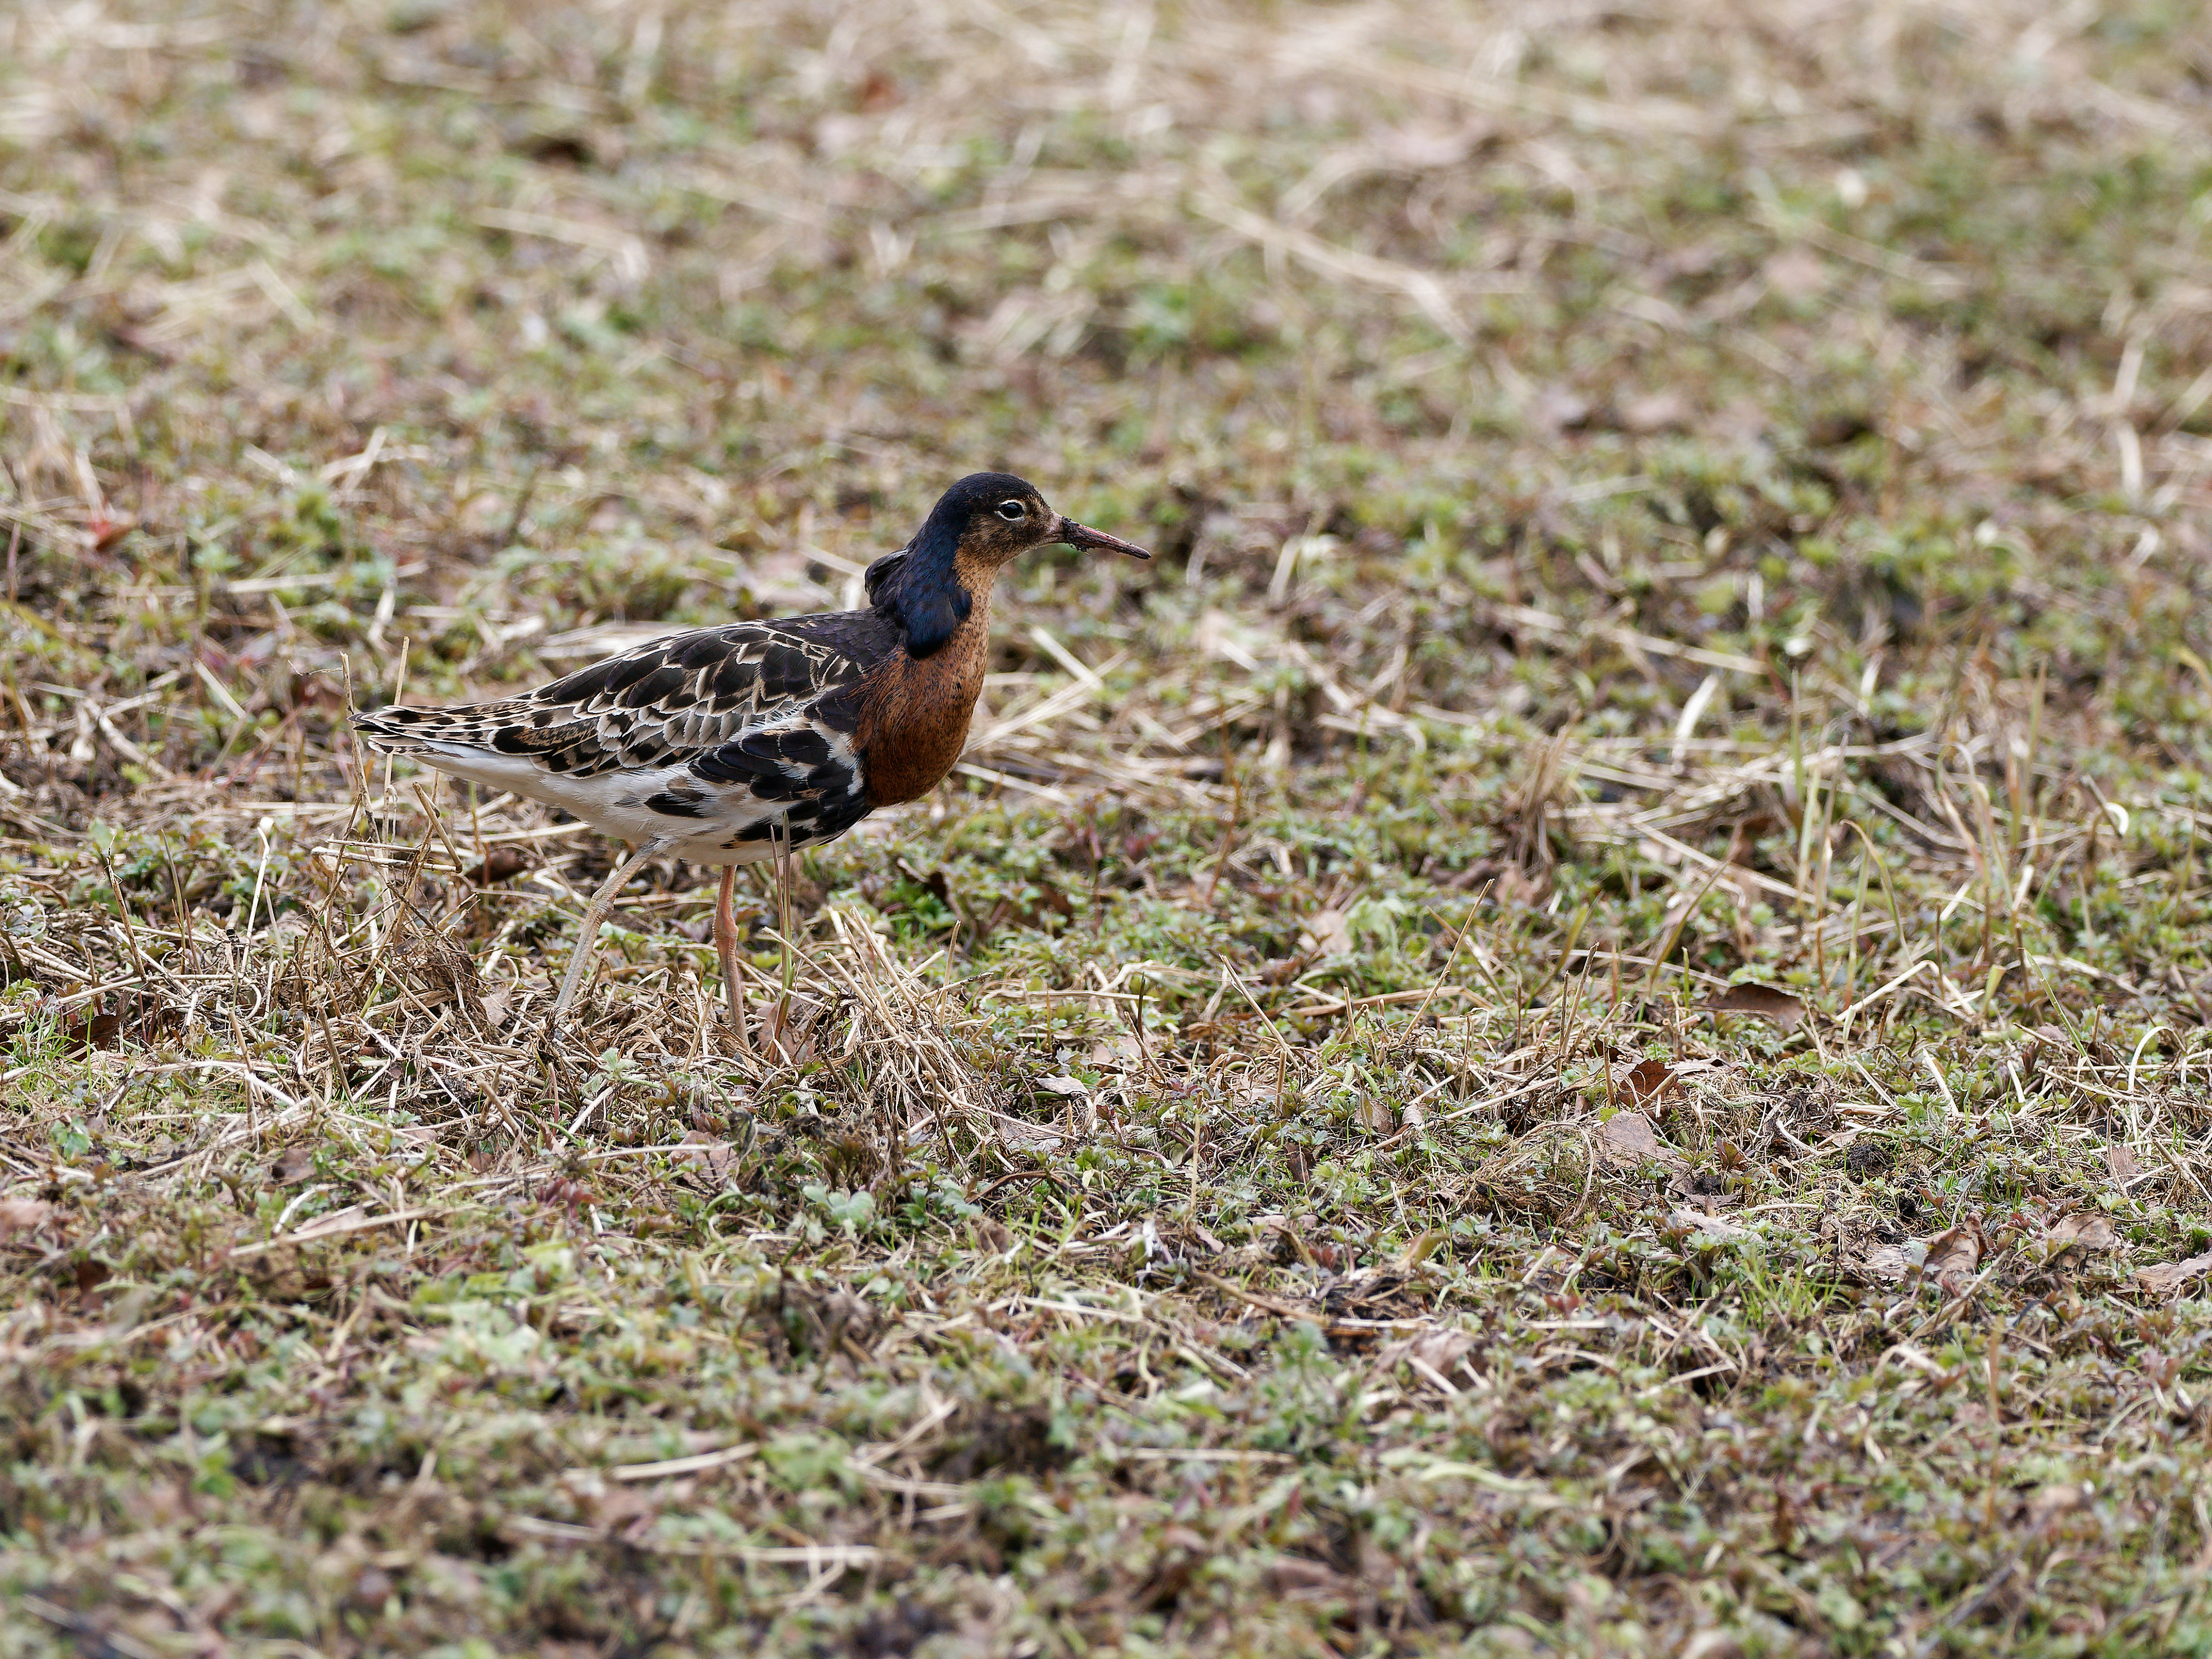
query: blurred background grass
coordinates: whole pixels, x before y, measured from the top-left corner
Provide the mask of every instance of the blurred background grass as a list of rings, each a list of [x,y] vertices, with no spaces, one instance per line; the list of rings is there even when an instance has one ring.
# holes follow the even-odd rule
[[[1749,653],[1854,692],[1878,656],[1870,702],[1930,646],[1954,658],[1988,633],[2000,682],[2047,657],[2061,689],[2094,684],[2141,741],[2184,754],[2205,686],[2184,661],[2206,462],[2203,44],[2189,9],[1893,6],[1078,8],[363,7],[161,15],[25,5],[0,21],[9,512],[31,535],[18,586],[49,614],[107,604],[118,561],[144,581],[295,574],[291,660],[362,653],[363,696],[388,692],[402,635],[427,692],[539,667],[512,623],[691,622],[810,599],[793,556],[813,546],[855,562],[898,542],[944,481],[987,463],[1031,473],[1068,509],[1157,535],[1176,559],[1161,578],[1048,561],[1024,597],[1173,659],[1194,614],[1266,591],[1292,633],[1322,640],[1370,679],[1406,648],[1393,695],[1470,711],[1517,675],[1554,726],[1575,713],[1663,732],[1700,674],[1586,663],[1584,682],[1517,655],[1471,600],[1528,601]],[[1402,589],[1404,608],[1362,618],[1370,595]],[[373,624],[387,586],[404,621]],[[1005,667],[1053,666],[1021,644]]]

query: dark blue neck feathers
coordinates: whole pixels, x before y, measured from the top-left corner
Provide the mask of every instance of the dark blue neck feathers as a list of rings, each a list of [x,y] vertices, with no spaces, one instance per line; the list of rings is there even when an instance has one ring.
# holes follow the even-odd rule
[[[973,601],[958,580],[955,560],[965,518],[964,511],[957,520],[942,501],[907,548],[874,562],[866,574],[868,599],[901,626],[910,656],[925,659],[941,648],[971,612]]]

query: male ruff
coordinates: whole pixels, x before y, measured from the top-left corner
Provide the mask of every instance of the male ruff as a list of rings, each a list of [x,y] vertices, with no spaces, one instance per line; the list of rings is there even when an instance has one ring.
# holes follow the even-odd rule
[[[664,851],[721,871],[714,929],[732,1021],[742,1042],[747,1033],[732,907],[735,867],[835,840],[876,808],[918,799],[946,776],[961,755],[985,672],[991,597],[999,570],[1024,550],[1054,543],[1150,558],[1146,550],[1057,514],[1027,481],[988,471],[963,477],[943,495],[910,543],[866,568],[867,609],[693,629],[652,641],[515,699],[450,708],[392,708],[356,714],[353,727],[378,751],[411,756],[432,769],[562,809],[605,835],[635,844],[592,898],[549,1024],[556,1031],[577,992],[608,907],[638,868]]]

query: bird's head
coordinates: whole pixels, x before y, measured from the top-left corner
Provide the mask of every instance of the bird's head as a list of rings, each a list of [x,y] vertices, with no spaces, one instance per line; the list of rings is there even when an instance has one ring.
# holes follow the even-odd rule
[[[950,540],[963,574],[991,573],[1017,556],[1034,547],[1054,543],[1122,553],[1140,559],[1150,559],[1150,552],[1128,542],[1077,523],[1050,509],[1035,486],[1017,477],[1002,473],[975,473],[958,481],[939,499],[915,543],[915,550]]]
[[[937,650],[970,611],[974,595],[988,589],[1001,566],[1030,548],[1057,543],[1148,559],[1152,556],[1139,546],[1067,519],[1050,509],[1035,486],[1009,473],[975,473],[962,479],[942,495],[909,546],[870,567],[867,586],[871,601],[896,612],[906,628],[908,652],[920,658]]]

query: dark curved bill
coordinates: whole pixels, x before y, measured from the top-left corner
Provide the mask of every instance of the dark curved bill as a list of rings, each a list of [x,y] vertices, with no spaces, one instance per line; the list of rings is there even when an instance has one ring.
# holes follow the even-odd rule
[[[1149,551],[1129,542],[1060,517],[1058,522],[1059,541],[1072,546],[1115,551],[1140,559],[1149,560],[1153,556]]]

